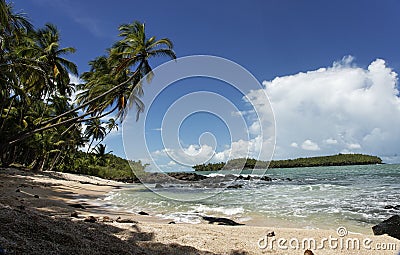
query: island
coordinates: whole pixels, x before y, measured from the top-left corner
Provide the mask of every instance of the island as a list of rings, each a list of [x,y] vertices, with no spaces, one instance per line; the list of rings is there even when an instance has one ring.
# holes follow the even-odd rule
[[[195,165],[193,168],[196,171],[211,171],[226,170],[249,169],[283,168],[307,167],[326,166],[362,165],[377,164],[382,164],[382,159],[376,156],[367,155],[361,154],[336,154],[338,155],[323,156],[303,158],[298,158],[294,159],[265,161],[258,160],[251,158],[243,158],[233,159],[226,162],[212,163]]]

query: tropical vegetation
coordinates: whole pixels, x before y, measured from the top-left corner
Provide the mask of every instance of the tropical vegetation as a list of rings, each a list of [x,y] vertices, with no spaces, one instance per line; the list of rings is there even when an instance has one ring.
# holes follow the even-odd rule
[[[226,162],[202,164],[193,166],[196,171],[207,171],[228,170],[255,169],[278,168],[312,167],[321,166],[331,166],[354,165],[381,164],[382,160],[378,157],[374,156],[359,154],[339,154],[337,155],[302,158],[293,159],[265,161],[258,160],[250,158],[243,158],[233,159]]]
[[[161,57],[176,59],[172,43],[168,38],[158,39],[146,36],[145,25],[137,21],[119,26],[119,40],[112,45],[104,56],[100,56],[89,62],[90,70],[81,74],[82,84],[72,84],[71,75],[78,76],[78,67],[67,58],[77,50],[75,48],[63,46],[60,33],[55,25],[48,23],[42,28],[34,29],[26,14],[15,12],[11,3],[0,0],[0,140],[0,162],[1,166],[20,165],[37,171],[47,169],[66,171],[78,171],[98,175],[108,167],[126,169],[132,162],[123,162],[106,152],[106,148],[102,143],[107,135],[118,129],[118,124],[123,121],[128,108],[136,107],[138,118],[144,107],[140,98],[144,92],[141,81],[146,75],[150,81],[153,74],[150,62],[152,58]],[[81,152],[86,145],[85,153]]]

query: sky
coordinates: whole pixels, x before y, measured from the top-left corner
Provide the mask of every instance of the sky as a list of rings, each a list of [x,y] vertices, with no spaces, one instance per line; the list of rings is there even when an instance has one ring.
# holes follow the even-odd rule
[[[118,25],[136,20],[145,22],[147,34],[158,38],[169,37],[173,42],[177,57],[196,55],[212,55],[235,62],[250,72],[259,83],[260,87],[241,84],[240,92],[226,82],[208,77],[193,77],[177,81],[161,90],[164,85],[146,84],[144,101],[156,98],[137,123],[130,118],[106,139],[107,148],[119,156],[148,161],[150,156],[159,167],[172,170],[188,168],[191,163],[227,160],[231,157],[247,155],[278,159],[347,153],[362,153],[378,155],[387,163],[400,163],[400,108],[398,74],[400,70],[400,41],[398,12],[400,8],[400,2],[395,0],[349,0],[322,1],[318,0],[296,1],[292,0],[242,1],[147,1],[121,0],[116,2],[87,0],[31,0],[14,2],[14,10],[27,13],[34,25],[39,28],[47,22],[57,24],[62,36],[62,45],[75,47],[78,52],[67,57],[77,64],[80,73],[88,71],[88,62],[98,56],[105,54],[105,50],[118,40]],[[169,124],[170,131],[161,128],[170,107],[180,104],[179,109],[192,109],[193,115],[182,115],[176,130],[175,124]],[[147,123],[144,133],[148,152],[144,153],[143,145],[131,140],[122,142],[123,133],[131,127],[143,125]],[[169,60],[161,58],[150,62],[154,68]],[[163,137],[177,139],[178,143],[163,144]],[[222,116],[217,117],[216,109],[221,110]],[[267,152],[260,150],[261,145],[267,148]],[[251,154],[243,154],[243,147]],[[124,148],[130,152],[126,156]]]

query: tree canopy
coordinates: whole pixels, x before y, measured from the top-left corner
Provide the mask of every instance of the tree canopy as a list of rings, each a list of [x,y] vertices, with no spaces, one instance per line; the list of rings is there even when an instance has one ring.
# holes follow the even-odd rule
[[[36,170],[66,168],[66,162],[83,156],[79,151],[85,146],[92,157],[95,152],[103,157],[108,156],[102,143],[105,137],[118,127],[118,120],[122,122],[128,108],[135,107],[139,115],[145,107],[140,98],[145,93],[140,80],[147,75],[150,80],[152,76],[151,59],[162,57],[168,59],[176,59],[171,40],[167,38],[157,39],[153,36],[147,36],[144,23],[137,21],[119,26],[119,39],[107,51],[107,55],[98,57],[88,63],[91,69],[81,74],[82,84],[71,84],[70,75],[78,76],[78,66],[67,58],[76,52],[76,48],[63,46],[62,37],[55,24],[48,23],[42,28],[34,29],[26,14],[14,12],[12,4],[0,0],[0,115],[0,165],[19,164]],[[71,97],[76,93],[76,98]]]

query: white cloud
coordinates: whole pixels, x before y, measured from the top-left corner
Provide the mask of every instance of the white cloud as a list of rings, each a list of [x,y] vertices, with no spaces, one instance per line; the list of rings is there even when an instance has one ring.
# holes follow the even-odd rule
[[[324,143],[331,145],[338,144],[338,141],[335,139],[329,138],[325,140],[324,139]]]
[[[176,162],[172,161],[170,161],[170,163],[169,161],[167,165],[170,166],[176,166],[177,165]]]
[[[352,150],[357,149],[361,149],[361,145],[357,143],[352,143],[347,145],[348,149]]]
[[[167,156],[166,151],[178,162],[183,160],[190,165],[212,161],[225,161],[230,158],[243,157],[258,157],[256,154],[261,146],[273,151],[274,143],[270,136],[274,127],[271,123],[275,115],[277,136],[274,158],[280,159],[354,152],[377,155],[391,162],[400,159],[397,154],[400,148],[400,101],[397,86],[398,79],[396,74],[391,68],[387,67],[385,61],[380,59],[375,60],[366,68],[356,67],[353,57],[346,57],[329,67],[282,77],[277,77],[271,81],[263,81],[264,89],[250,91],[246,96],[256,108],[262,126],[264,137],[257,135],[248,140],[241,140],[233,141],[231,145],[222,151],[214,151],[213,147],[206,145],[189,145],[181,150],[169,148],[152,153],[158,157]],[[231,114],[252,119],[254,112],[235,112]],[[261,126],[254,122],[249,128],[250,133],[255,133]],[[268,106],[269,102],[265,100],[264,93],[268,94],[273,110],[273,114]],[[268,156],[261,154],[261,159],[268,160]],[[167,165],[170,159],[163,164]]]
[[[70,83],[72,84],[79,85],[77,84],[82,84],[83,82],[80,78],[74,75],[70,74],[69,75]],[[70,102],[73,103],[75,103],[76,98],[77,94],[78,94],[82,91],[77,90],[79,91],[74,91],[71,96]]]
[[[302,143],[301,147],[302,149],[311,151],[315,151],[320,150],[320,147],[315,143],[310,140],[306,140]]]
[[[271,102],[276,121],[277,144],[274,158],[290,158],[303,156],[324,155],[333,154],[343,151],[356,150],[356,152],[378,155],[389,159],[400,150],[400,101],[397,86],[398,80],[397,75],[391,68],[387,67],[385,61],[381,59],[374,60],[367,68],[356,67],[353,57],[346,57],[329,67],[282,77],[277,77],[270,81],[264,81],[265,90],[253,91],[249,95],[257,102],[258,93],[267,93]],[[300,151],[294,146],[293,141],[305,141],[301,146],[309,151]],[[267,117],[271,113],[264,113],[260,103],[259,113]]]

